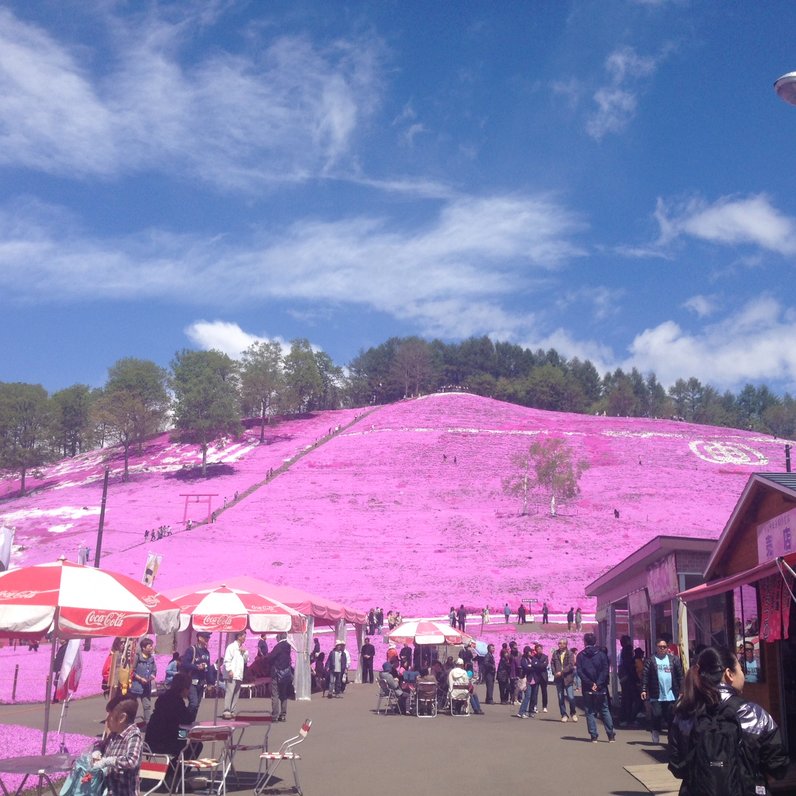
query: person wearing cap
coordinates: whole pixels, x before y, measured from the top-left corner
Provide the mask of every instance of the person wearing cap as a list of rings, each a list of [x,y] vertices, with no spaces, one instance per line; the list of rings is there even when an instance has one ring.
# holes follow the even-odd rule
[[[205,688],[208,670],[210,666],[210,656],[208,648],[208,643],[211,634],[206,632],[198,632],[196,644],[189,647],[182,656],[180,670],[190,676],[191,684],[188,696],[188,706],[192,715],[192,721],[195,721]]]
[[[329,683],[328,690],[328,698],[342,697],[349,663],[348,655],[345,649],[345,643],[341,641],[336,643],[335,647],[329,655],[327,663],[328,679]]]

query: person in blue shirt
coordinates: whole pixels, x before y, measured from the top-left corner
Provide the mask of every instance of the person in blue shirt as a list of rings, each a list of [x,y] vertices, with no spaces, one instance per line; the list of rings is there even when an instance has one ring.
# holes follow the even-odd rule
[[[643,666],[641,700],[649,701],[650,707],[652,743],[660,743],[660,735],[663,720],[666,720],[667,731],[672,719],[675,703],[681,692],[684,675],[680,659],[669,651],[666,639],[657,639],[655,654],[646,659]]]

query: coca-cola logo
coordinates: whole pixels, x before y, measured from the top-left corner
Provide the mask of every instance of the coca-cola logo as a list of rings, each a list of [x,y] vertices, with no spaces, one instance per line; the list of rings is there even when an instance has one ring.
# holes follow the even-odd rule
[[[196,616],[196,624],[206,627],[220,628],[229,626],[234,622],[235,617],[231,615],[205,615],[205,616]]]
[[[28,590],[26,591],[0,591],[0,600],[30,599],[34,598],[39,592]]]
[[[86,617],[86,625],[92,627],[115,628],[122,627],[124,622],[124,615],[119,612],[110,612],[90,611]]]
[[[153,595],[146,595],[141,601],[149,608],[153,608],[157,607],[160,601],[157,596]]]

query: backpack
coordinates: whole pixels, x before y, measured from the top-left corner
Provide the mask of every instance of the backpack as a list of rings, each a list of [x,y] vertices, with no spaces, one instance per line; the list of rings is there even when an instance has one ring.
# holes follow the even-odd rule
[[[61,789],[59,796],[102,796],[107,793],[106,778],[102,769],[92,767],[91,755],[81,754],[75,761]]]
[[[687,782],[689,796],[752,796],[766,793],[765,785],[758,791],[756,784],[755,769],[750,751],[744,740],[737,716],[737,710],[742,701],[738,696],[730,696],[717,710],[697,717],[690,735],[691,757]]]

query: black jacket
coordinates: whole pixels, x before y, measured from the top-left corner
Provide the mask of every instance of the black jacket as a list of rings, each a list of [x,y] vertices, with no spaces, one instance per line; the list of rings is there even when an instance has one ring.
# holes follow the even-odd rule
[[[644,661],[642,677],[642,692],[646,692],[646,698],[652,700],[657,700],[660,694],[656,660],[657,656],[654,655],[649,657]],[[672,678],[672,689],[675,701],[681,692],[684,677],[682,665],[679,658],[671,653],[667,652]]]
[[[776,779],[781,779],[785,776],[790,760],[788,753],[784,746],[779,729],[771,716],[758,704],[746,701],[740,697],[735,715],[740,725],[743,738],[757,775],[762,783],[762,775],[769,775]],[[669,733],[668,749],[669,753],[669,769],[676,777],[684,780],[680,790],[681,796],[687,796],[689,772],[692,758],[691,732],[694,725],[694,717],[675,714]],[[723,702],[738,693],[731,688],[723,684],[720,688]]]
[[[532,684],[548,684],[548,656],[542,653],[543,654],[535,654],[531,656],[530,661],[532,676]]]
[[[578,653],[576,660],[576,667],[582,683],[582,692],[585,694],[592,691],[592,686],[597,685],[597,692],[605,692],[609,681],[609,663],[607,655],[595,646],[590,646]]]

